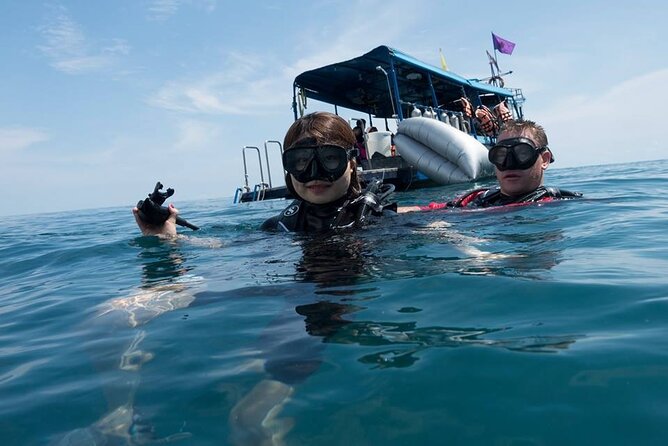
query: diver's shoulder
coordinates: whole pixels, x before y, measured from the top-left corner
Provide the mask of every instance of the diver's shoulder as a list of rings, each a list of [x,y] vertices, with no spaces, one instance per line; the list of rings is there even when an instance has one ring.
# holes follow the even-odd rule
[[[579,198],[583,197],[583,193],[574,191],[553,186],[543,186],[549,196],[558,199],[570,199]]]
[[[265,220],[260,227],[261,230],[268,231],[287,231],[289,232],[294,231],[295,221],[302,206],[301,200],[293,200],[282,212]]]

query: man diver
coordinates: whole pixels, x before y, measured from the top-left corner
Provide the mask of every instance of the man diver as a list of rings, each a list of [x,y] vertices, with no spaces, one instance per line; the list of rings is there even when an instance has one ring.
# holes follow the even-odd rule
[[[425,211],[448,208],[505,206],[582,197],[581,193],[543,186],[544,172],[555,159],[548,145],[548,140],[543,127],[530,120],[516,120],[506,122],[497,139],[497,143],[489,150],[488,159],[495,167],[496,176],[499,183],[498,187],[476,189],[445,203],[433,202],[426,206],[400,207],[399,212]]]

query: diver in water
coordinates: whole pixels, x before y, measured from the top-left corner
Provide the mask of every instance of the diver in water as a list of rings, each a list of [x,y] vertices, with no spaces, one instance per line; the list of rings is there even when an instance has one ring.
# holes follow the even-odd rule
[[[261,226],[262,230],[321,234],[363,226],[371,219],[387,214],[386,210],[396,210],[396,204],[387,200],[394,188],[376,180],[363,191],[358,177],[354,134],[348,123],[337,115],[324,112],[317,112],[305,116],[294,122],[288,130],[284,139],[283,165],[286,171],[286,185],[295,199],[280,214],[266,220]],[[290,422],[279,417],[282,407],[294,392],[296,386],[319,367],[323,344],[316,338],[292,335],[304,332],[304,317],[308,318],[306,330],[321,334],[340,323],[338,306],[308,301],[277,316],[276,322],[284,336],[263,338],[259,360],[263,360],[265,375],[252,389],[236,402],[229,415],[230,443],[236,445],[261,445],[280,444],[281,438],[290,428]],[[341,254],[334,247],[339,245],[321,245],[331,237],[314,237],[304,241],[304,261],[297,267],[307,275],[315,275],[331,284],[333,270],[326,265],[336,259],[346,258],[346,277],[350,279],[350,265],[355,263],[353,259],[363,257],[355,247]],[[171,204],[167,209],[170,217],[162,224],[150,224],[142,219],[139,206],[132,210],[142,234],[172,237],[177,235],[176,229],[178,210]],[[193,305],[206,301],[206,293],[194,296]],[[328,253],[325,258],[317,256],[313,260],[309,253]]]
[[[433,202],[426,206],[401,207],[399,212],[426,211],[447,208],[506,206],[557,200],[579,198],[583,194],[543,185],[544,172],[555,159],[548,145],[548,140],[543,127],[530,120],[507,121],[499,134],[496,144],[489,151],[488,158],[495,167],[496,176],[499,183],[499,187],[476,189],[445,203]]]
[[[295,232],[320,232],[364,224],[370,215],[381,216],[384,209],[396,210],[396,203],[389,203],[386,199],[393,190],[392,186],[372,183],[366,191],[362,191],[358,175],[354,133],[346,121],[333,113],[317,112],[305,116],[294,122],[287,132],[284,141],[283,165],[286,171],[286,187],[296,199],[280,214],[267,220],[262,224],[262,229]]]
[[[315,112],[296,120],[288,130],[284,139],[283,167],[286,171],[286,187],[296,199],[280,214],[265,221],[261,226],[262,230],[313,233],[362,226],[373,216],[382,216],[384,210],[396,211],[396,204],[387,200],[394,189],[393,185],[385,185],[378,181],[371,182],[366,190],[362,190],[358,176],[354,133],[348,123],[342,118],[334,114],[325,112]],[[144,235],[175,236],[178,210],[171,204],[169,208],[170,217],[163,225],[148,224],[141,219],[138,208],[132,210],[139,227]]]

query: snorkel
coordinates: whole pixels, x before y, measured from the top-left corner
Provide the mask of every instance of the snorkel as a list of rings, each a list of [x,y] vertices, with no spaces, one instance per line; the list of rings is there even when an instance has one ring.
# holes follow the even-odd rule
[[[160,192],[163,187],[162,183],[158,181],[152,193],[148,194],[148,198],[141,200],[137,203],[138,215],[141,220],[148,224],[159,226],[166,222],[170,215],[169,209],[162,205],[166,199],[174,194],[174,189],[169,188],[164,192]],[[196,231],[200,228],[177,216],[176,219],[176,224],[189,228]]]

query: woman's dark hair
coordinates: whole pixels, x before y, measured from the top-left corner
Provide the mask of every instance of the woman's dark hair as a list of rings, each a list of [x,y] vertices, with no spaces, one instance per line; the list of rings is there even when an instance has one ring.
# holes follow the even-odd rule
[[[286,132],[283,145],[286,151],[294,147],[332,144],[349,149],[355,147],[356,139],[351,127],[343,118],[328,112],[314,112],[296,120]],[[361,187],[357,171],[357,163],[354,157],[351,161],[352,169],[351,178],[347,196],[351,198],[358,196],[361,192]],[[293,196],[298,197],[300,196],[295,192],[290,174],[286,174],[286,186]]]
[[[363,143],[364,141],[363,130],[359,127],[355,127],[352,129],[355,136],[357,142],[359,143]]]

